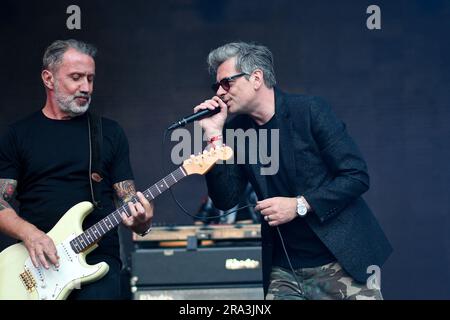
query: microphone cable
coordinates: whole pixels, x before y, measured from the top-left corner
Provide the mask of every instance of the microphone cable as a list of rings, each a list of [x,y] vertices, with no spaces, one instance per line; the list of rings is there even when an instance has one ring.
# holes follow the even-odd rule
[[[276,226],[277,231],[283,248],[284,253],[287,259],[290,269],[298,287],[300,294],[302,293],[302,288],[301,290],[300,282],[296,274],[292,264],[284,242],[284,238],[283,237],[280,229],[279,226]]]
[[[257,205],[255,204],[250,204],[242,207],[238,207],[237,209],[218,215],[208,217],[204,217],[189,213],[183,206],[176,198],[174,194],[171,186],[169,189],[169,191],[173,200],[185,215],[195,219],[202,220],[206,222],[209,220],[211,220],[224,217],[236,212],[244,209],[250,207],[254,207]],[[167,138],[167,134],[169,133],[169,129],[165,129],[165,131],[163,137],[161,148],[162,152],[161,153],[161,160],[163,175],[164,175],[167,170],[165,167],[164,155],[165,149],[165,145]]]
[[[251,204],[238,208],[227,213],[209,217],[204,217],[192,214],[188,212],[176,198],[173,192],[172,187],[170,187],[169,191],[173,200],[182,211],[186,215],[192,218],[200,220],[206,221],[223,217],[227,216],[235,212],[239,211],[248,207],[255,207],[257,204]],[[290,258],[279,226],[276,226],[277,232],[281,242],[283,250],[293,276],[298,287],[299,292],[302,293],[300,282],[296,274],[294,269]],[[167,139],[167,135],[169,131],[168,129],[165,129],[161,146],[162,150],[161,155],[161,161],[163,172],[163,176],[166,170],[164,163],[165,163],[164,158],[165,144]]]

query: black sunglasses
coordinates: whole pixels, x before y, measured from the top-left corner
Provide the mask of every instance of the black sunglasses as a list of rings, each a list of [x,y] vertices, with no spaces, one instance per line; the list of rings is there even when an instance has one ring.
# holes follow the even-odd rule
[[[211,87],[214,92],[216,93],[220,86],[221,87],[226,91],[229,91],[230,89],[230,82],[241,76],[247,75],[247,73],[241,73],[228,77],[224,78],[218,82],[214,83]]]

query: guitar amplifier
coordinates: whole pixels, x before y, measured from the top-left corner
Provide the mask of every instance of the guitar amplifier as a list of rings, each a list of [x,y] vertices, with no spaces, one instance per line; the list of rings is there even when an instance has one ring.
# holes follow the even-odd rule
[[[263,300],[264,296],[263,289],[261,285],[258,286],[254,285],[249,286],[239,285],[233,286],[220,286],[210,287],[206,286],[178,287],[173,288],[169,287],[160,288],[150,287],[136,287],[133,291],[133,299],[136,300]]]
[[[258,241],[261,237],[261,229],[260,224],[232,224],[210,225],[204,226],[200,225],[182,226],[153,227],[151,232],[143,237],[133,233],[133,240],[137,243],[153,242],[180,241],[187,240],[190,238],[195,238],[199,241],[203,240],[226,241],[238,241],[243,240]]]
[[[247,246],[245,247],[222,247],[200,248],[196,250],[187,250],[184,248],[168,248],[138,249],[132,253],[132,280],[134,286],[162,286],[185,285],[226,284],[235,283],[244,284],[261,283],[262,279],[261,256],[261,246]]]
[[[221,247],[199,248],[195,250],[188,250],[184,248],[168,248],[137,249],[132,255],[131,280],[132,290],[135,299],[143,300],[148,299],[254,299],[263,299],[261,259],[261,249],[260,245],[240,247]]]

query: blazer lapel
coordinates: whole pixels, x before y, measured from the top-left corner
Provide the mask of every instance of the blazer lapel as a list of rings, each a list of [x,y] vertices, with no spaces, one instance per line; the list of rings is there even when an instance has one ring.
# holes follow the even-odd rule
[[[295,147],[293,123],[289,110],[286,104],[285,94],[275,87],[275,110],[276,111],[280,138],[279,143],[280,156],[279,154],[280,167],[285,164],[291,184],[290,182],[289,190],[297,195],[295,161]]]
[[[297,195],[295,162],[294,149],[292,138],[294,133],[292,120],[288,109],[286,103],[284,95],[281,91],[275,88],[275,110],[278,128],[279,128],[279,166],[285,165],[290,181],[290,185],[288,186],[292,193]],[[260,188],[261,193],[265,200],[268,196],[268,191],[266,177],[267,176],[261,175],[260,166],[250,165],[251,174],[252,174],[257,183]]]

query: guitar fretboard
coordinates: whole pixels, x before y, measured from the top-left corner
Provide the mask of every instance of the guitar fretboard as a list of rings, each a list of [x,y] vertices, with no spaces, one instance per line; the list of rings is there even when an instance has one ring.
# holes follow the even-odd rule
[[[131,211],[128,204],[124,204],[106,217],[95,224],[73,239],[70,243],[73,250],[78,254],[95,243],[104,235],[119,225],[122,220],[121,215],[131,216]],[[141,193],[150,201],[154,199],[182,179],[188,175],[186,173],[181,166],[179,168],[168,175]],[[135,196],[128,202],[136,203],[138,202],[138,198]]]

